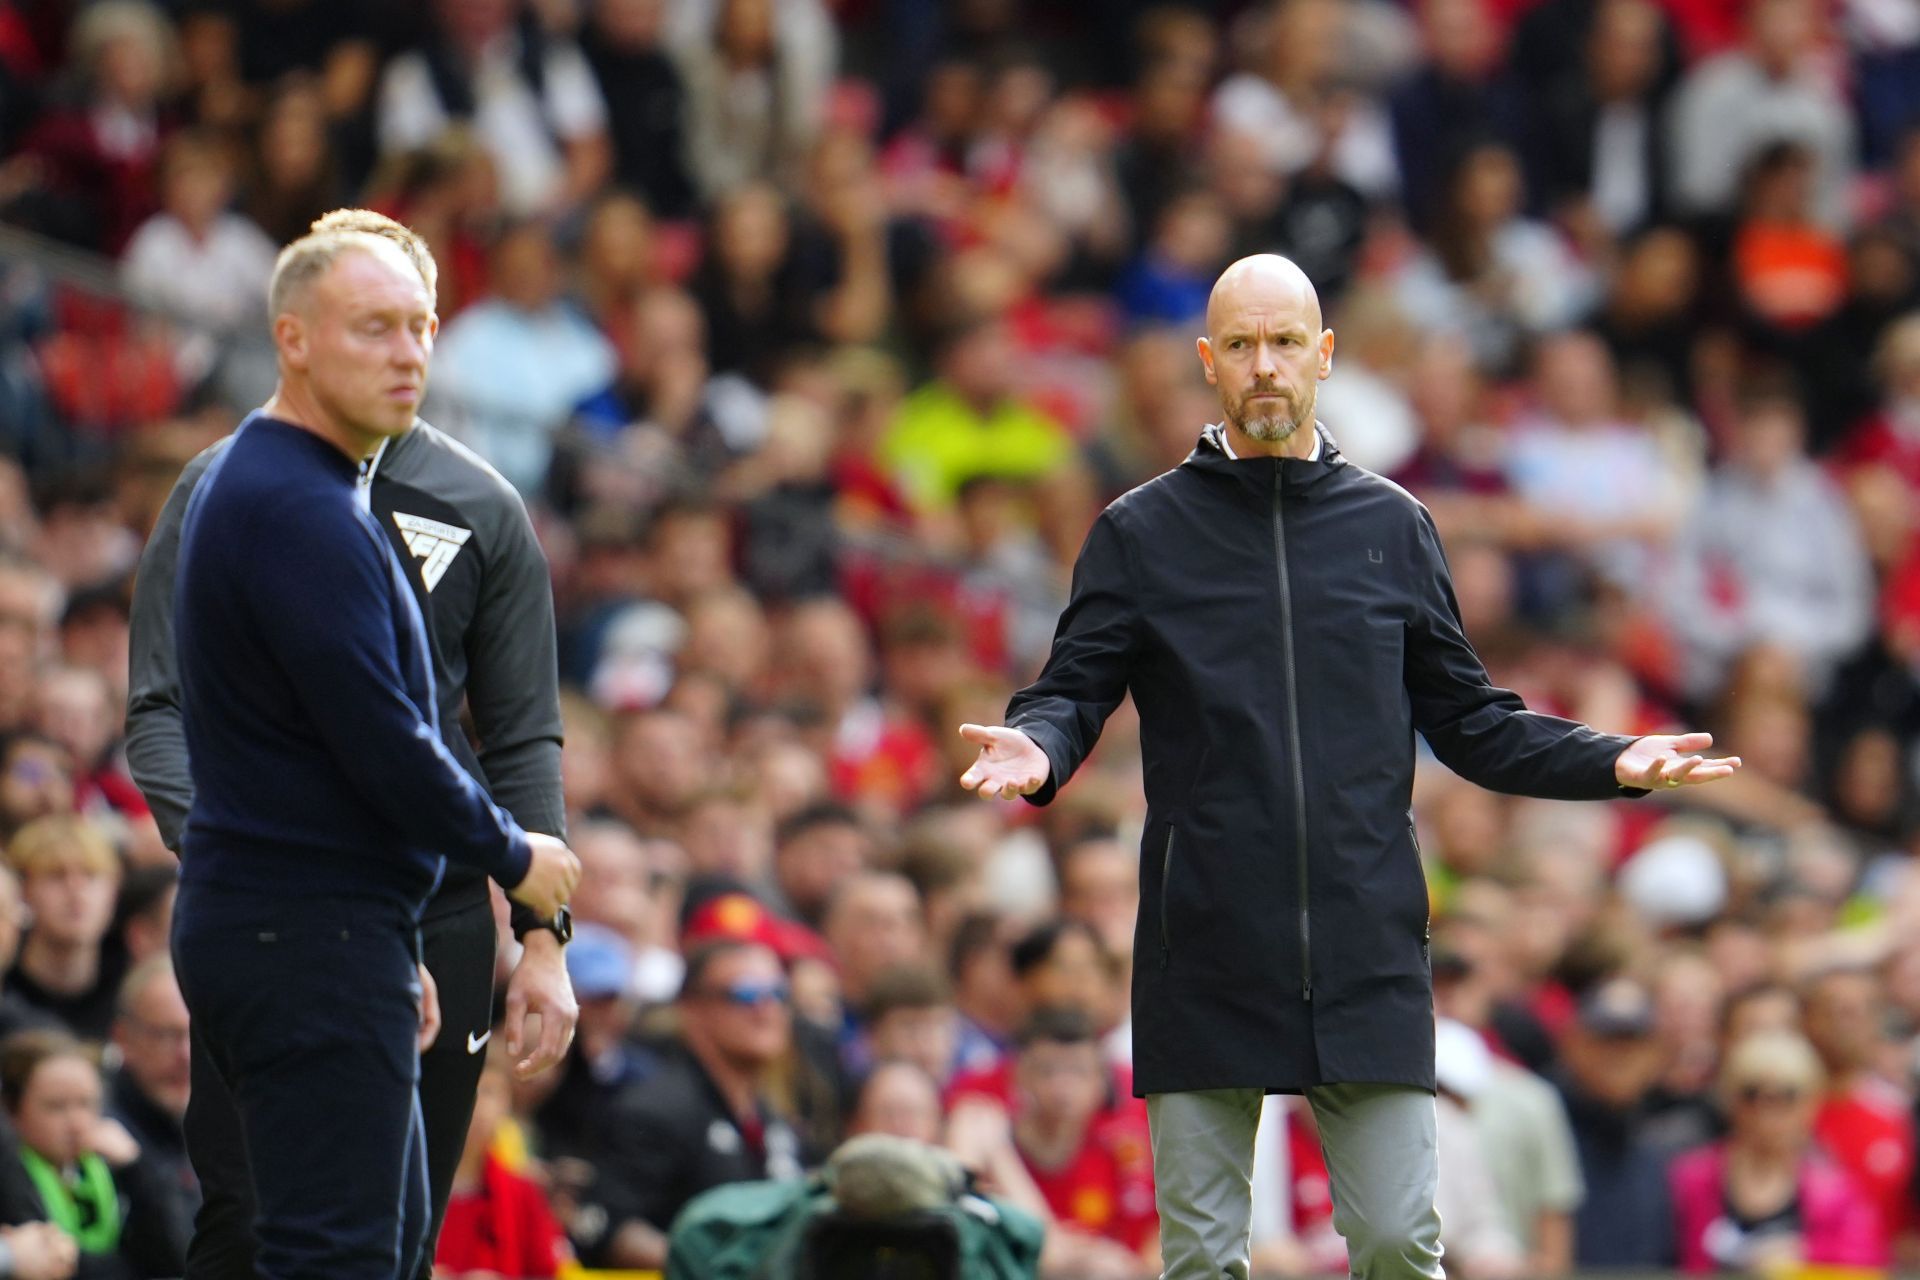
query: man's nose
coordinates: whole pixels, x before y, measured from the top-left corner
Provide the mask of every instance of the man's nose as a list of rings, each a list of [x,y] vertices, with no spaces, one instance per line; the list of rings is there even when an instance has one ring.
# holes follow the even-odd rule
[[[1261,342],[1256,345],[1253,368],[1254,375],[1264,381],[1272,381],[1278,378],[1278,365],[1273,347],[1269,343]]]

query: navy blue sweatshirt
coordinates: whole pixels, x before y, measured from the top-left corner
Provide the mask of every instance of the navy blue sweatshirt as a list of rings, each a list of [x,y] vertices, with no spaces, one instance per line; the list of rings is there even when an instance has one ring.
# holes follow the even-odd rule
[[[525,835],[448,752],[440,737],[428,641],[417,604],[385,537],[355,496],[356,465],[315,434],[256,412],[198,485],[185,513],[175,588],[175,641],[194,794],[182,842],[182,882],[277,897],[369,897],[418,911],[441,877],[443,853],[511,887],[523,880],[532,857]]]

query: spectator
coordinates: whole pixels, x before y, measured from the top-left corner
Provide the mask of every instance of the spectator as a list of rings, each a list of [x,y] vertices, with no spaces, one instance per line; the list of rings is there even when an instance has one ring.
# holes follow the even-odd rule
[[[556,1162],[558,1179],[569,1201],[586,1195],[592,1208],[569,1212],[571,1233],[582,1246],[597,1244],[606,1231],[606,1221],[593,1202],[600,1165],[610,1146],[607,1117],[624,1089],[654,1067],[653,1055],[633,1039],[636,1009],[629,992],[634,959],[619,936],[600,926],[582,923],[565,951],[568,972],[580,1009],[575,1038],[562,1067],[535,1081],[526,1100],[547,1155]]]
[[[28,132],[23,145],[45,173],[29,217],[46,234],[116,256],[136,229],[156,208],[155,172],[162,138],[173,123],[165,107],[178,43],[161,10],[141,0],[116,0],[90,6],[71,32],[72,55],[85,89],[85,100],[69,108],[49,112]]]
[[[511,1110],[513,1079],[512,1060],[502,1044],[487,1049],[466,1144],[453,1177],[452,1190],[434,1258],[435,1273],[458,1277],[512,1276],[535,1280],[552,1280],[565,1257],[565,1240],[537,1183],[505,1166],[494,1148]]]
[[[1874,354],[1874,370],[1882,391],[1878,409],[1855,427],[1841,443],[1836,460],[1848,473],[1869,467],[1885,469],[1904,483],[1908,491],[1920,495],[1920,311],[1895,320],[1885,331]]]
[[[246,216],[276,246],[298,239],[326,212],[346,204],[343,165],[329,134],[328,104],[323,86],[312,79],[293,77],[276,85],[263,106],[254,135],[242,203]]]
[[[1799,143],[1815,157],[1815,205],[1817,221],[1831,229],[1845,229],[1845,189],[1854,168],[1854,127],[1845,102],[1822,67],[1820,14],[1808,0],[1760,0],[1748,8],[1746,37],[1742,47],[1696,64],[1681,84],[1673,104],[1671,183],[1681,213],[1730,214],[1735,201],[1737,179],[1757,152],[1771,142],[1784,139]]]
[[[919,899],[910,881],[897,873],[869,870],[849,877],[835,887],[823,917],[826,938],[839,967],[842,988],[850,1018],[857,1018],[858,1011],[865,1007],[881,974],[892,966],[916,960],[925,942]]]
[[[646,845],[623,822],[601,819],[570,826],[571,845],[581,862],[581,887],[576,887],[577,921],[601,926],[618,936],[631,952],[632,966],[628,982],[616,993],[649,1004],[668,1001],[679,988],[682,976],[682,957],[657,934],[659,915],[654,895],[662,871],[654,866]]]
[[[125,955],[108,935],[116,893],[123,871],[107,840],[86,819],[52,815],[29,824],[10,840],[6,858],[21,881],[22,896],[32,921],[7,982],[11,993],[52,1017],[75,1035],[98,1043],[109,1038],[119,986],[125,974]]]
[[[1556,1079],[1572,1124],[1586,1196],[1575,1218],[1575,1260],[1578,1267],[1669,1267],[1676,1259],[1675,1228],[1663,1154],[1653,1149],[1644,1136],[1642,1105],[1661,1068],[1661,1049],[1654,1033],[1652,998],[1635,979],[1618,978],[1600,985],[1581,1002],[1577,1019],[1560,1042],[1563,1069]]]
[[[960,1017],[958,1060],[965,1070],[984,1070],[993,1067],[1010,1044],[1022,1014],[1020,992],[1013,975],[1010,956],[1009,922],[997,914],[982,911],[965,917],[955,930],[950,946],[948,971]]]
[[[1061,425],[1016,399],[1015,360],[1003,324],[990,318],[958,323],[941,338],[936,359],[939,377],[908,397],[882,445],[882,456],[918,510],[931,512],[946,509],[965,480],[980,474],[1027,481],[1064,463],[1073,448]]]
[[[1585,1194],[1572,1130],[1560,1094],[1541,1077],[1497,1055],[1488,1054],[1484,1081],[1467,1103],[1490,1180],[1490,1196],[1498,1205],[1507,1231],[1521,1251],[1527,1276],[1556,1277],[1570,1272],[1574,1253],[1573,1217]],[[1442,940],[1432,950],[1436,1010],[1444,1021],[1462,1026],[1485,1039],[1489,1036],[1495,985],[1485,964],[1478,965]],[[1477,1058],[1469,1048],[1463,1056]]]
[[[1524,191],[1517,159],[1511,148],[1490,141],[1465,151],[1444,178],[1435,218],[1431,248],[1403,268],[1395,284],[1399,302],[1410,319],[1424,327],[1466,334],[1482,367],[1499,372],[1511,367],[1523,337],[1560,329],[1581,319],[1593,305],[1595,288],[1592,275],[1554,228],[1524,217]]]
[[[199,1181],[189,1160],[184,1125],[192,1080],[188,1012],[169,959],[161,954],[134,966],[121,986],[111,1040],[119,1054],[121,1066],[110,1078],[106,1098],[106,1113],[126,1128],[152,1171],[154,1191],[163,1198],[158,1210],[166,1215],[173,1239],[188,1241],[201,1199]]]
[[[1496,142],[1515,149],[1522,143],[1525,125],[1518,87],[1502,67],[1500,37],[1487,0],[1425,0],[1418,9],[1427,57],[1424,65],[1395,90],[1391,104],[1395,149],[1407,209],[1418,225],[1431,225],[1441,212],[1446,172],[1452,161],[1473,147]]]
[[[695,199],[683,149],[688,129],[686,91],[679,69],[663,43],[668,5],[662,0],[596,0],[581,45],[608,106],[614,180],[642,196],[650,208],[664,218],[681,219],[693,214]]]
[[[1558,523],[1562,538],[1601,571],[1628,583],[1651,565],[1653,552],[1673,531],[1681,488],[1652,434],[1621,414],[1617,373],[1603,344],[1589,333],[1567,333],[1542,342],[1534,361],[1535,413],[1517,423],[1505,463],[1514,490],[1536,510]]]
[[[435,0],[436,30],[424,48],[402,54],[388,65],[380,81],[376,116],[380,149],[392,153],[425,147],[456,121],[469,121],[496,162],[504,207],[515,216],[555,214],[576,208],[601,187],[612,166],[606,108],[592,71],[577,46],[548,32],[531,14],[522,15],[519,0]]]
[[[789,174],[794,158],[805,155],[821,126],[836,54],[831,25],[821,19],[814,0],[775,5],[772,0],[720,0],[710,4],[686,6],[685,36],[676,52],[686,90],[685,152],[698,190],[708,200],[718,199],[745,184]]]
[[[438,347],[438,385],[454,423],[463,423],[470,439],[523,494],[537,493],[546,475],[552,438],[576,403],[609,380],[616,363],[607,341],[562,300],[558,254],[547,229],[530,221],[503,233],[493,253],[494,297],[467,309],[447,325]]]
[[[1539,167],[1538,194],[1549,210],[1573,209],[1593,218],[1613,236],[1623,236],[1665,215],[1669,202],[1665,98],[1666,22],[1658,6],[1646,0],[1604,0],[1594,5],[1580,74],[1546,79],[1536,149]]]
[[[1063,916],[1092,925],[1102,945],[1111,956],[1132,956],[1139,897],[1137,855],[1125,847],[1113,833],[1095,832],[1072,841],[1060,851],[1056,863],[1059,886],[1059,907]]]
[[[1109,1083],[1092,1023],[1078,1010],[1042,1008],[1032,1015],[1020,1036],[1012,1073],[1017,1100],[1005,1137],[1041,1202],[1030,1207],[1052,1225],[1042,1266],[1050,1271],[1093,1277],[1131,1277],[1158,1263],[1157,1222],[1153,1208],[1153,1179],[1148,1136],[1138,1114],[1110,1112],[1102,1101]],[[1004,1188],[1018,1201],[1022,1198],[1016,1188]]]
[[[784,906],[810,927],[821,929],[836,888],[873,863],[876,844],[853,810],[834,801],[821,801],[790,816],[780,826],[776,835],[773,862],[774,881]]]
[[[9,839],[34,819],[73,813],[75,805],[75,782],[72,776],[70,755],[58,742],[37,733],[17,732],[7,738],[0,759],[0,826]]]
[[[61,1032],[22,1032],[0,1045],[0,1096],[18,1142],[13,1158],[25,1171],[0,1183],[0,1220],[10,1224],[51,1222],[78,1245],[80,1280],[150,1280],[179,1275],[185,1263],[185,1239],[175,1234],[165,1197],[155,1189],[154,1174],[126,1130],[103,1117],[101,1072],[84,1045]]]
[[[236,187],[232,161],[224,143],[210,134],[184,132],[171,137],[161,152],[158,169],[161,211],[141,224],[128,244],[121,264],[128,285],[141,299],[192,329],[231,333],[257,325],[264,312],[267,283],[273,268],[277,246],[245,216],[229,211]]]
[[[849,1127],[849,1136],[880,1132],[936,1146],[941,1139],[942,1116],[939,1091],[932,1078],[920,1067],[904,1059],[881,1059],[862,1083]]]
[[[1872,970],[1835,968],[1811,977],[1802,987],[1805,1032],[1824,1068],[1824,1085],[1813,1102],[1812,1137],[1873,1204],[1878,1225],[1876,1255],[1891,1256],[1893,1242],[1909,1230],[1913,1220],[1911,1192],[1915,1168],[1914,1120],[1906,1093],[1881,1073],[1885,1044],[1886,1006],[1881,984]]]
[[[1260,9],[1253,44],[1254,69],[1227,78],[1212,97],[1211,112],[1215,126],[1259,141],[1265,168],[1284,175],[1303,169],[1323,147],[1314,108],[1335,77],[1353,11],[1329,0],[1279,0]],[[1341,134],[1334,157],[1334,170],[1338,177],[1371,196],[1391,193],[1399,183],[1390,117],[1376,103],[1364,103],[1353,126]]]
[[[1802,1264],[1876,1267],[1887,1258],[1875,1204],[1812,1144],[1812,1123],[1821,1077],[1818,1059],[1804,1039],[1790,1033],[1762,1033],[1735,1045],[1723,1070],[1723,1092],[1730,1110],[1731,1128],[1726,1141],[1685,1154],[1674,1163],[1672,1176],[1681,1268],[1688,1273],[1740,1272]]]
[[[1492,1055],[1481,1038],[1465,1025],[1441,1018],[1436,1028],[1437,1133],[1441,1151],[1435,1205],[1442,1218],[1442,1244],[1453,1268],[1472,1280],[1527,1275],[1518,1243],[1508,1227],[1497,1196],[1488,1158],[1471,1109],[1492,1083]]]
[[[1687,690],[1697,697],[1711,697],[1721,689],[1736,657],[1752,646],[1764,644],[1782,648],[1798,663],[1810,688],[1821,690],[1839,663],[1861,646],[1871,627],[1871,572],[1852,516],[1839,489],[1805,454],[1805,423],[1799,405],[1785,392],[1759,389],[1746,398],[1727,462],[1715,472],[1678,535],[1667,612],[1688,657]]]
[[[1829,318],[1841,305],[1848,288],[1848,266],[1844,244],[1833,232],[1814,221],[1810,204],[1813,154],[1798,144],[1782,142],[1768,145],[1754,154],[1745,172],[1741,217],[1733,245],[1733,268],[1736,287],[1747,311],[1756,323],[1773,334],[1796,335]]]
[[[610,1227],[606,1239],[587,1261],[619,1267],[658,1267],[665,1259],[665,1230],[682,1206],[700,1192],[726,1182],[800,1176],[805,1155],[791,1126],[775,1109],[760,1082],[766,1070],[787,1052],[792,1034],[788,986],[775,953],[758,945],[727,941],[707,944],[688,955],[686,980],[676,1005],[681,1035],[645,1075],[626,1086],[605,1122],[609,1143],[598,1188]]]
[[[1212,193],[1202,188],[1181,193],[1169,199],[1155,222],[1150,239],[1143,252],[1119,282],[1118,295],[1129,320],[1135,324],[1159,323],[1192,326],[1203,317],[1211,285],[1227,255],[1229,229],[1223,208]]]
[[[944,977],[934,968],[916,962],[897,965],[881,972],[874,980],[863,1011],[863,1036],[847,1045],[845,1056],[858,1075],[865,1068],[896,1061],[911,1063],[943,1090],[956,1072],[959,1023]]]

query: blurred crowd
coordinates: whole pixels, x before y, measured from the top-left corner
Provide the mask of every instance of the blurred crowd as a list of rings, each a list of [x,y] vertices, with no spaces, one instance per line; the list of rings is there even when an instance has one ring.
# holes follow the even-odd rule
[[[591,1265],[658,1266],[677,1210],[708,1187],[809,1169],[849,1133],[886,1132],[946,1144],[992,1189],[1047,1221],[1047,1267],[1074,1277],[1138,1277],[1158,1265],[1145,1111],[1130,1095],[1127,1010],[1142,809],[1136,722],[1123,706],[1092,761],[1047,810],[966,796],[961,721],[993,722],[1043,659],[1078,544],[1103,502],[1182,459],[1217,409],[1193,351],[1213,277],[1238,254],[1283,251],[1314,277],[1340,343],[1318,412],[1347,457],[1412,489],[1443,530],[1466,627],[1497,679],[1540,707],[1625,733],[1703,726],[1746,767],[1719,787],[1596,806],[1506,800],[1423,765],[1413,811],[1431,887],[1449,1274],[1500,1278],[1617,1265],[1747,1273],[1777,1262],[1916,1259],[1920,999],[1920,8],[1906,0],[645,0],[0,0],[0,838],[0,1032],[0,1098],[14,1130],[0,1195],[15,1275],[165,1275],[196,1194],[180,1145],[187,1015],[165,960],[172,863],[120,758],[130,570],[178,469],[272,386],[263,289],[278,246],[340,204],[374,207],[422,231],[439,261],[440,330],[427,417],[477,447],[526,497],[550,560],[559,613],[571,840],[585,863],[569,964],[583,1013],[570,1060],[532,1083],[489,1069],[440,1256],[450,1274],[548,1275],[569,1252]],[[1276,1274],[1345,1273],[1311,1113],[1271,1098],[1256,1186],[1256,1258]]]

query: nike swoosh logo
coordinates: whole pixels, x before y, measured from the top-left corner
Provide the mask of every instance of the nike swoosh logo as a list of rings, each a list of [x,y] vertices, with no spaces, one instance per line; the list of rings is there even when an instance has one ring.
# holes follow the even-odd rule
[[[467,1038],[467,1052],[471,1055],[477,1055],[491,1038],[492,1030],[490,1029],[483,1034],[477,1035],[470,1032]]]

